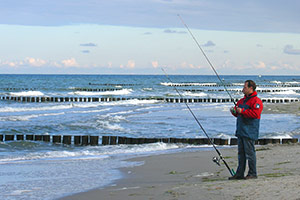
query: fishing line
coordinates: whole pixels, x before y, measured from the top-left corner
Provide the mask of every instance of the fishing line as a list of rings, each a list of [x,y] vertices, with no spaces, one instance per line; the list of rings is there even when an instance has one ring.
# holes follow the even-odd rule
[[[178,13],[178,16],[181,21],[186,28],[193,39],[204,56],[206,60],[218,78],[219,80],[222,84],[225,89],[225,90],[229,96],[232,102],[234,103],[235,107],[237,106],[233,98],[227,89],[226,85],[224,83],[219,76],[213,65],[210,61],[208,57],[203,50],[197,40],[194,36],[192,32],[190,30],[186,23],[185,23],[182,18]]]
[[[203,127],[186,101],[184,101],[183,97],[176,87],[175,84],[174,85],[171,79],[170,79],[168,75],[163,68],[161,68],[164,73],[169,81],[173,84],[172,85],[180,97],[180,98],[185,104],[189,111],[192,115],[201,129],[204,133],[208,139],[210,144],[211,144],[218,154],[220,159],[222,160],[226,167],[229,171],[232,176],[234,175],[234,173],[233,169],[230,169],[229,165],[227,163],[220,152],[216,147],[215,145]],[[219,159],[214,157],[213,160],[213,161],[219,165]]]

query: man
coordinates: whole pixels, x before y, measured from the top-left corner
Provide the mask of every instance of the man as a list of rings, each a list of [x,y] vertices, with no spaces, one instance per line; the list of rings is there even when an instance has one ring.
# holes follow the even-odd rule
[[[236,130],[236,135],[238,139],[238,167],[235,175],[229,178],[229,180],[244,179],[250,179],[257,178],[256,163],[255,140],[258,140],[259,130],[259,126],[261,115],[263,109],[263,105],[261,100],[257,97],[256,86],[255,82],[251,80],[246,80],[242,92],[245,94],[244,98],[240,99],[237,103],[236,107],[230,108],[231,114],[237,117]],[[247,159],[248,161],[249,171],[245,178],[244,175]]]

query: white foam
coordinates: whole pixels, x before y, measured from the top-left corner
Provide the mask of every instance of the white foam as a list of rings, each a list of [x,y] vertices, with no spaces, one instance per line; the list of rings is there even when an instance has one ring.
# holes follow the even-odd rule
[[[73,105],[72,104],[64,105],[57,105],[57,104],[53,106],[47,106],[31,107],[8,107],[10,106],[0,108],[0,112],[18,112],[35,111],[41,111],[50,110],[54,110],[69,109],[73,107]]]
[[[137,105],[150,104],[154,104],[160,102],[159,100],[143,100],[133,99],[129,99],[131,100],[117,101],[105,102],[101,102],[102,105]]]
[[[143,88],[144,91],[152,91],[154,89],[152,88]]]
[[[178,83],[166,82],[162,82],[159,84],[166,86],[215,86],[218,84],[214,83]]]
[[[270,81],[270,83],[281,84],[283,83],[280,81],[273,80],[275,81]]]
[[[38,91],[23,91],[21,92],[14,92],[8,93],[12,96],[32,96],[30,97],[35,96],[43,96],[44,94],[42,92]]]
[[[197,93],[187,92],[182,93],[183,96],[191,96],[202,97],[209,96],[207,94],[203,92]]]
[[[299,94],[292,90],[287,90],[285,91],[276,92],[272,92],[269,94],[283,95],[300,95],[300,94]]]
[[[28,193],[33,191],[31,190],[16,190],[10,193],[11,196],[17,196],[25,194],[23,193]]]
[[[54,113],[40,114],[23,115],[17,116],[10,116],[0,117],[0,121],[28,121],[33,118],[36,118],[46,116],[53,116],[64,115],[65,113],[66,112],[62,112],[58,113]]]
[[[96,92],[92,92],[86,91],[88,92],[82,91],[77,91],[68,93],[68,94],[73,95],[89,96],[106,95],[127,95],[132,93],[134,91],[131,89],[123,89],[121,90],[112,91]]]

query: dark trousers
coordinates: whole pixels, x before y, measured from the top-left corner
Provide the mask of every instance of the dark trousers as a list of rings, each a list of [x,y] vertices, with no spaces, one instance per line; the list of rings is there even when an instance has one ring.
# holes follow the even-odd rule
[[[256,165],[256,157],[255,144],[255,140],[252,140],[248,138],[242,137],[238,137],[238,166],[237,170],[236,175],[240,177],[244,177],[244,174],[246,166],[246,162],[248,159],[248,164],[249,168],[248,175],[253,176],[257,176]]]

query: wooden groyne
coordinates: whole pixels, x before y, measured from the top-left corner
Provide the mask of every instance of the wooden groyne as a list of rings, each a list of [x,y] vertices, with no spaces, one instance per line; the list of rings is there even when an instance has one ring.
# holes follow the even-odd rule
[[[230,87],[239,87],[239,86],[243,87],[243,84],[239,85],[235,84],[224,84],[224,85],[217,83],[198,83],[194,82],[196,83],[171,83],[163,84],[161,85],[176,87],[196,86],[207,87],[225,87],[223,86]],[[300,84],[275,84],[277,85],[271,84],[258,84],[257,87],[300,87]]]
[[[0,90],[9,91],[28,91],[37,90],[37,88],[0,88]]]
[[[114,101],[135,100],[133,99],[140,100],[154,100],[161,101],[169,103],[222,103],[233,102],[233,100],[236,102],[240,99],[236,98],[232,99],[228,98],[175,98],[153,97],[145,97],[141,98],[129,97],[43,97],[39,97],[21,96],[23,97],[4,95],[6,96],[0,96],[0,100],[12,101],[21,102],[107,102]],[[300,100],[300,99],[296,98],[261,98],[263,102],[270,103],[284,103],[299,102]]]
[[[100,136],[78,135],[24,135],[20,134],[14,135],[6,134],[4,135],[0,135],[0,142],[15,141],[34,141],[51,142],[54,144],[58,144],[73,145],[84,146],[89,145],[96,146],[100,144],[105,145],[120,145],[124,144],[129,145],[140,144],[159,143],[157,142],[168,143],[178,143],[194,145],[210,145],[209,139],[205,138],[135,138],[119,136],[102,136],[102,139]],[[284,138],[280,139],[270,138],[262,138],[258,140],[257,139],[256,144],[260,145],[275,144],[280,144],[299,143],[298,138]],[[216,145],[237,145],[237,138],[224,139],[222,138],[211,138],[212,142]],[[101,142],[98,141],[101,140]]]
[[[110,145],[131,144],[140,144],[155,143],[159,142],[166,143],[178,143],[196,145],[209,145],[211,144],[207,138],[135,138],[116,136],[102,136],[102,145]],[[270,138],[261,138],[255,142],[257,145],[278,144],[282,144],[297,143],[299,142],[298,138],[284,138],[280,139]],[[211,138],[212,142],[216,145],[237,145],[237,138],[224,139],[220,138]]]
[[[121,88],[74,88],[74,90],[81,91],[87,91],[98,92],[113,91],[118,91],[123,89]]]
[[[71,145],[71,144],[84,146],[89,145],[96,146],[94,145],[99,145],[99,136],[79,135],[30,135],[21,135],[23,134],[13,135],[6,134],[4,135],[0,135],[0,142],[5,141],[23,141],[21,140],[28,141],[36,141],[51,142],[55,144],[62,144]]]
[[[226,92],[226,90],[224,89],[206,89],[208,90],[202,89],[185,89],[181,91],[194,92]],[[257,89],[255,90],[259,93],[263,93],[280,92],[285,92],[290,90],[282,89]],[[227,89],[227,91],[236,92],[242,92],[242,89]],[[292,91],[296,92],[300,92],[300,90],[296,89],[292,89]]]

